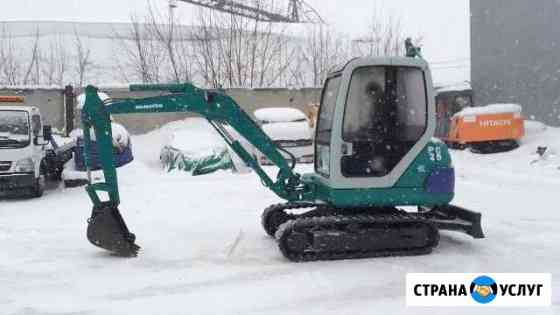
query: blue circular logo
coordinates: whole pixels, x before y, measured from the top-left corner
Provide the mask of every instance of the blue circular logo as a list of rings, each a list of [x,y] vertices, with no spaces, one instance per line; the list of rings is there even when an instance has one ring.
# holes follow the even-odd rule
[[[470,293],[472,298],[479,303],[486,304],[494,300],[498,291],[498,287],[495,281],[491,278],[487,276],[479,276],[473,280],[470,286]]]

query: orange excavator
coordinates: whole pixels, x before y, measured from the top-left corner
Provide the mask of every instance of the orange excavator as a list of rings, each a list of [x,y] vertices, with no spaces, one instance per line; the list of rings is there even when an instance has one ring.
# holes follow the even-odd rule
[[[469,147],[471,151],[478,153],[493,153],[509,151],[519,147],[519,141],[524,135],[524,122],[521,106],[516,104],[491,104],[491,105],[476,107],[467,107],[456,113],[450,119],[448,131],[442,138],[451,148],[464,149]]]

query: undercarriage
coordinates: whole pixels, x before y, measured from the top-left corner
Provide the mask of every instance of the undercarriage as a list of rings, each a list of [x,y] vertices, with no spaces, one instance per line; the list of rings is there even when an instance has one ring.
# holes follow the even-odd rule
[[[378,208],[373,207],[352,209],[344,208],[336,208],[308,203],[288,203],[271,206],[264,211],[261,221],[266,232],[277,239],[281,251],[286,258],[296,262],[326,260],[349,259],[392,256],[405,256],[429,254],[439,243],[439,230],[460,231],[478,239],[484,237],[480,223],[480,214],[451,205],[431,208],[419,208],[418,212],[413,213],[392,207]],[[307,209],[302,213],[293,213],[302,209]]]

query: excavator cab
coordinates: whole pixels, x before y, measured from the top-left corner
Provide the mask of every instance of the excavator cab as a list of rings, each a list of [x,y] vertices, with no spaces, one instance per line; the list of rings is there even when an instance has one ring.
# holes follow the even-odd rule
[[[326,82],[322,98],[316,137],[316,172],[327,177],[333,176],[337,182],[359,178],[371,181],[370,187],[381,187],[391,173],[400,173],[394,177],[399,177],[406,165],[407,156],[414,158],[430,139],[430,128],[429,111],[433,111],[433,103],[429,101],[428,92],[433,88],[427,84],[431,82],[426,64],[419,60],[407,58],[371,61],[359,59],[351,62],[341,71],[331,74]],[[331,161],[341,161],[332,165],[326,162]]]
[[[443,143],[432,139],[436,126],[434,97],[431,75],[428,65],[423,59],[415,58],[394,57],[390,58],[362,58],[352,60],[341,69],[330,74],[326,80],[322,95],[316,131],[315,173],[310,180],[320,187],[319,197],[325,202],[339,206],[350,206],[367,204],[376,206],[421,205],[430,206],[449,203],[453,199],[454,187],[454,173],[447,149]],[[393,193],[407,193],[407,198],[394,198]]]

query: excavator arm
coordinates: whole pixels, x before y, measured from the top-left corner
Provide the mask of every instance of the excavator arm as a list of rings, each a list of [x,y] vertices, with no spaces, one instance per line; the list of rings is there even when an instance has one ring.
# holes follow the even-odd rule
[[[85,160],[89,173],[91,162],[90,154],[92,146],[96,146],[98,156],[104,175],[104,182],[92,183],[91,178],[86,189],[94,205],[88,228],[88,239],[95,245],[125,256],[136,255],[139,248],[134,242],[135,237],[128,230],[118,209],[120,201],[116,168],[113,164],[112,137],[110,115],[115,114],[186,112],[196,113],[206,118],[238,156],[257,173],[264,185],[280,197],[289,201],[312,200],[312,188],[302,183],[300,175],[295,172],[274,143],[239,105],[230,97],[221,93],[197,88],[188,84],[140,85],[130,85],[130,91],[162,91],[170,94],[139,99],[127,99],[114,102],[103,102],[98,96],[96,87],[90,86],[86,87],[86,99],[81,118],[84,132]],[[224,125],[229,125],[278,167],[279,171],[276,179],[272,179],[260,166],[255,157],[244,148],[228,131]],[[103,191],[106,195],[105,200],[100,196]],[[95,142],[90,136],[95,134]]]

